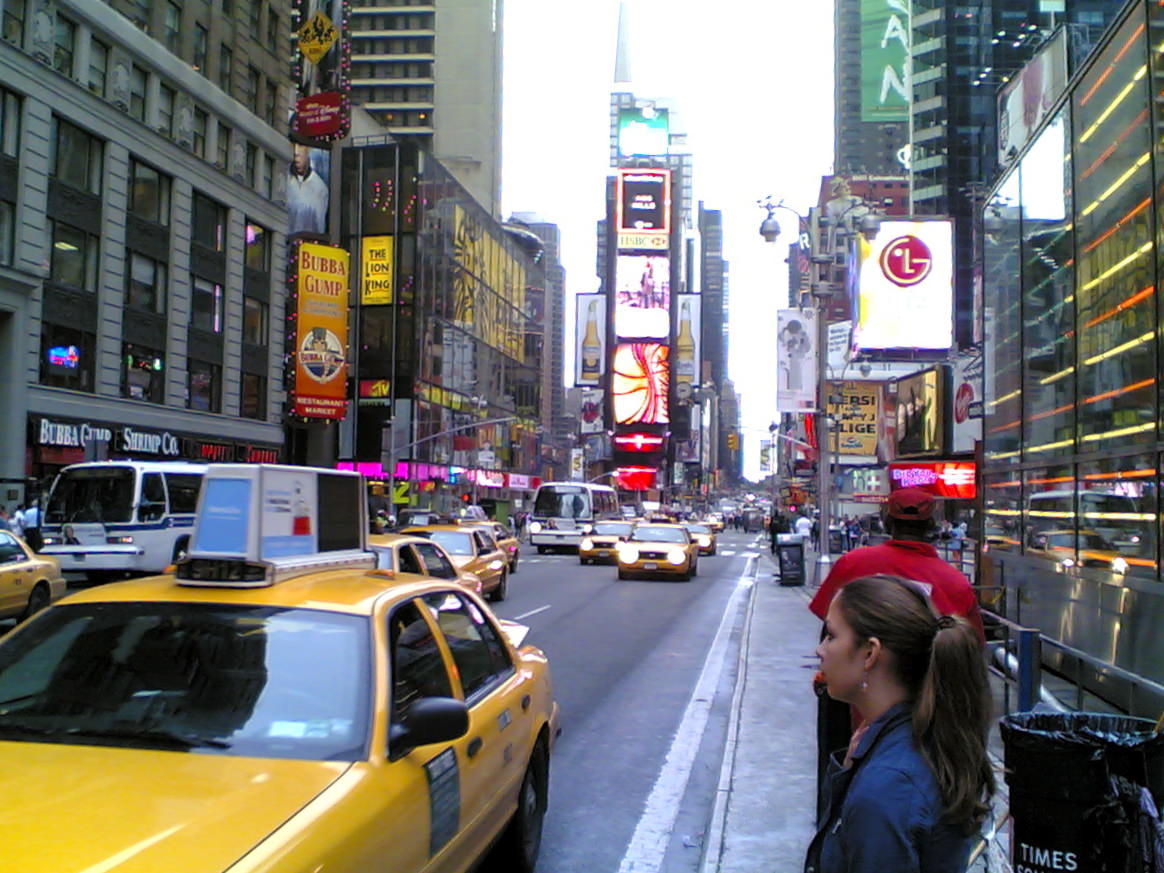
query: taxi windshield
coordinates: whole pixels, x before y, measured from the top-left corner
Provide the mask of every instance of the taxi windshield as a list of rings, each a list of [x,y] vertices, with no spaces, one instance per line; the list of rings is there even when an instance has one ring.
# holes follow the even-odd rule
[[[54,608],[0,645],[0,740],[112,746],[241,756],[354,762],[367,756],[370,674],[367,620],[361,617],[315,610],[236,605],[144,602],[63,605]]]
[[[632,523],[618,522],[598,522],[593,525],[593,533],[599,535],[606,535],[627,536],[631,534],[633,527]]]
[[[632,541],[647,542],[661,542],[683,544],[688,542],[682,529],[656,526],[637,526],[631,537]]]
[[[711,529],[706,524],[698,523],[689,523],[684,526],[692,533],[705,534],[711,534]]]
[[[446,551],[453,555],[464,556],[475,554],[472,535],[468,532],[436,530],[421,533],[420,535],[427,537],[444,547]]]

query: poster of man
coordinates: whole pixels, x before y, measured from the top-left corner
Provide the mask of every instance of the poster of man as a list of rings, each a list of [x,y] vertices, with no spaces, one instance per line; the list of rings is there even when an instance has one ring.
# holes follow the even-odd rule
[[[325,149],[315,149],[295,143],[287,181],[288,223],[288,235],[303,234],[326,235],[328,227],[330,160],[330,152]]]
[[[639,255],[619,254],[616,263],[616,293],[615,330],[619,338],[640,338],[663,339],[670,336],[670,262],[668,257],[661,255]]]

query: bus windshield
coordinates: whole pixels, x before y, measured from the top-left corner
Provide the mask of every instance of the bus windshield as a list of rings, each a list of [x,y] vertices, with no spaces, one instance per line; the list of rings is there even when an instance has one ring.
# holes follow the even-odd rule
[[[84,522],[113,523],[129,522],[132,516],[135,487],[135,473],[132,467],[82,467],[61,472],[48,499],[44,521],[49,524]]]
[[[533,512],[534,517],[555,518],[590,518],[588,494],[584,488],[565,486],[560,488],[542,488],[538,491]]]

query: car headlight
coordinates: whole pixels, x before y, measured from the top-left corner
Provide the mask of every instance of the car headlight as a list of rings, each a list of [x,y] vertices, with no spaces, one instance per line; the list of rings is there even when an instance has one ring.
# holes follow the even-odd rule
[[[1126,559],[1122,557],[1116,557],[1112,562],[1112,570],[1117,573],[1124,574],[1128,571],[1129,565]]]
[[[489,563],[489,568],[495,570],[499,570],[505,565],[503,561],[494,560]]]
[[[711,544],[711,538],[706,535],[698,535],[695,537],[697,544],[701,547],[709,547]]]
[[[1059,562],[1062,567],[1066,568],[1070,568],[1075,566],[1075,561],[1071,558],[1064,558]]]
[[[668,561],[672,564],[678,566],[684,564],[687,559],[687,553],[682,549],[670,549],[668,552]]]
[[[133,536],[129,535],[121,535],[117,536],[107,536],[106,539],[107,544],[133,544],[134,540]]]
[[[638,547],[624,543],[620,543],[617,548],[618,556],[619,560],[626,563],[633,563],[637,561],[639,557],[639,552]]]
[[[594,545],[593,541],[588,537],[584,537],[580,542],[579,547],[583,550],[589,550],[593,549]]]
[[[536,533],[542,531],[542,523],[534,521],[529,524],[528,528],[530,533]]]
[[[580,530],[583,534],[587,534],[592,533],[593,529],[592,525],[588,524],[580,524]]]
[[[54,536],[43,536],[42,541],[43,545],[50,545],[57,544],[61,542],[61,538]]]

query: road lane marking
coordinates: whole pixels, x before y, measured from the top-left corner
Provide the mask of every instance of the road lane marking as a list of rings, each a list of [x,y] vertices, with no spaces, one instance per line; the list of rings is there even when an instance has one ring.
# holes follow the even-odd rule
[[[545,611],[551,608],[551,605],[546,605],[514,617],[513,621],[521,620]]]
[[[618,873],[658,873],[662,866],[697,752],[706,728],[717,685],[724,669],[732,625],[744,595],[755,582],[749,557],[749,564],[732,593],[694,689],[655,783],[646,801],[645,806],[620,865]]]

